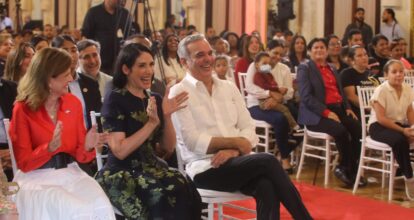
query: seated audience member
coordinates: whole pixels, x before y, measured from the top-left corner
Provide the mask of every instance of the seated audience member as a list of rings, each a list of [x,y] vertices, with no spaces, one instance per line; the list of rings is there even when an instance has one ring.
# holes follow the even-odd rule
[[[30,44],[23,42],[19,44],[15,50],[12,50],[8,56],[6,64],[3,78],[18,83],[20,80],[25,74],[33,56],[35,52],[33,47]]]
[[[155,151],[160,150],[173,153],[176,141],[176,137],[171,118],[172,113],[184,107],[183,103],[188,97],[187,93],[183,92],[172,98],[162,97],[157,94],[147,92],[151,85],[154,63],[153,56],[148,48],[139,44],[128,44],[120,52],[117,59],[113,84],[114,88],[104,101],[102,112],[104,130],[109,131],[109,146],[108,161],[104,167],[97,175],[97,180],[107,194],[113,205],[119,209],[127,219],[171,219],[195,220],[200,219],[201,211],[201,199],[192,182],[187,180],[180,172],[168,168],[164,161],[155,156]]]
[[[414,61],[414,58],[409,56],[409,54],[407,54],[407,45],[408,45],[405,39],[403,38],[399,38],[398,41],[399,44],[401,45],[403,53],[403,57],[413,65]]]
[[[258,53],[263,50],[263,46],[261,43],[260,39],[255,35],[251,35],[246,37],[246,41],[242,44],[242,55],[235,65],[234,74],[235,79],[237,87],[240,89],[240,83],[238,79],[238,73],[240,72],[244,73],[247,72],[249,65],[253,62],[256,55]]]
[[[361,127],[356,116],[350,108],[347,98],[344,94],[340,80],[335,68],[327,63],[327,42],[322,38],[315,38],[309,43],[307,48],[310,54],[310,61],[299,65],[297,79],[301,101],[299,109],[298,123],[305,125],[311,131],[327,133],[335,139],[336,146],[341,157],[340,161],[334,172],[335,176],[348,186],[352,186],[355,180],[358,164],[357,162],[359,157],[360,149]],[[362,178],[361,185],[366,185],[366,180]]]
[[[4,171],[9,181],[13,180],[13,173],[11,163],[11,159],[8,147],[6,132],[3,122],[5,118],[11,119],[12,115],[12,111],[14,103],[17,93],[17,87],[16,83],[4,79],[0,79],[0,137],[0,156]]]
[[[212,46],[215,55],[226,55],[228,53],[226,44],[224,39],[218,36],[214,36],[210,41],[211,41],[210,45]]]
[[[101,94],[101,97],[105,97],[105,90],[106,84],[112,80],[112,76],[109,75],[100,71],[101,65],[100,46],[99,42],[88,39],[80,41],[76,44],[79,52],[79,64],[80,74],[89,77],[97,82],[99,86],[99,90]]]
[[[155,77],[159,80],[163,81],[167,84],[174,82],[178,82],[182,80],[185,74],[185,70],[179,61],[177,53],[178,43],[178,38],[175,34],[166,36],[161,48],[161,60],[155,59]],[[163,74],[162,72],[163,69]]]
[[[336,69],[338,73],[341,73],[343,69],[347,68],[348,66],[347,64],[343,62],[340,55],[342,48],[341,41],[340,43],[339,37],[338,37],[335,35],[331,35],[327,37],[326,40],[328,44],[328,55],[327,62],[333,65]]]
[[[265,52],[261,52],[256,55],[255,60],[255,64],[256,72],[253,79],[255,84],[265,90],[269,90],[269,97],[264,99],[259,99],[259,107],[263,110],[267,110],[271,109],[282,113],[286,118],[289,124],[291,131],[300,129],[299,125],[298,125],[287,107],[283,103],[283,94],[286,93],[287,89],[282,87],[280,89],[272,74],[272,67],[270,64],[270,55]]]
[[[351,67],[346,68],[340,73],[341,81],[344,91],[345,95],[349,102],[352,110],[357,116],[360,121],[360,113],[359,102],[357,92],[357,86],[363,87],[374,86],[378,86],[380,83],[376,78],[372,77],[370,72],[368,68],[368,61],[369,59],[366,51],[364,47],[356,45],[350,48],[349,55],[349,59],[351,63]]]
[[[173,97],[184,92],[188,92],[188,100],[184,103],[188,106],[173,113],[173,123],[178,135],[178,145],[183,159],[186,164],[186,172],[191,177],[198,188],[229,192],[240,191],[245,194],[253,196],[256,200],[257,219],[280,219],[280,204],[281,202],[295,219],[312,219],[301,199],[298,192],[275,157],[265,153],[250,154],[252,147],[256,144],[255,125],[246,108],[242,96],[238,90],[232,83],[212,77],[212,66],[214,61],[213,50],[203,35],[199,34],[185,37],[180,43],[178,52],[181,60],[188,70],[185,77],[182,81],[171,88],[170,96]]]
[[[292,73],[296,73],[297,71],[296,70],[299,64],[307,60],[308,58],[306,51],[306,39],[301,35],[295,35],[292,40],[289,51],[288,56],[289,60],[288,61],[288,66],[289,66]]]
[[[66,50],[70,54],[72,58],[72,62],[70,67],[70,71],[73,79],[69,84],[69,91],[80,100],[82,105],[84,117],[85,125],[88,130],[91,126],[90,111],[100,112],[102,105],[102,100],[99,89],[99,86],[97,82],[91,78],[77,72],[78,65],[79,61],[79,54],[78,49],[74,40],[70,35],[58,35],[53,39],[51,43],[52,47],[60,48]]]
[[[136,34],[129,36],[124,43],[123,46],[125,46],[131,43],[138,43],[148,47],[149,48],[153,47],[152,46],[152,43],[145,35],[141,34]]]
[[[226,32],[223,36],[224,39],[227,40],[230,46],[230,52],[229,50],[228,54],[232,59],[234,58],[237,58],[238,51],[238,47],[239,37],[236,33],[232,32]]]
[[[402,45],[399,43],[399,39],[394,39],[390,44],[390,57],[391,59],[400,60],[403,64],[405,69],[407,70],[411,70],[412,68],[410,62],[406,59],[404,57],[404,53]]]
[[[38,35],[33,37],[32,38],[30,42],[30,44],[31,44],[33,48],[34,46],[35,51],[38,51],[42,49],[50,46],[48,41],[44,36]]]
[[[252,117],[257,120],[265,121],[271,125],[274,131],[277,145],[281,155],[283,169],[289,174],[293,174],[293,168],[290,162],[289,157],[290,151],[295,150],[288,145],[289,133],[289,125],[285,116],[280,112],[272,110],[262,110],[259,106],[259,99],[262,99],[270,97],[270,91],[262,89],[262,88],[254,84],[254,80],[253,80],[256,69],[254,63],[251,63],[247,71],[246,81],[247,101],[247,106]],[[276,40],[273,40],[269,42],[267,50],[270,55],[270,63],[272,67],[272,76],[278,84],[279,88],[283,93],[283,97],[284,101],[290,100],[293,95],[292,81],[290,75],[289,67],[288,67],[280,62],[283,49],[282,45]]]
[[[13,44],[11,35],[8,33],[0,33],[0,77],[2,77],[4,73],[5,66],[7,57],[11,50],[12,50]]]
[[[52,48],[44,48],[35,55],[26,75],[22,79],[18,87],[18,94],[13,111],[13,116],[10,126],[10,134],[12,141],[17,165],[19,169],[14,179],[21,187],[16,196],[16,204],[19,211],[19,219],[27,220],[38,219],[46,220],[83,218],[92,219],[115,219],[112,206],[97,182],[82,171],[74,161],[89,162],[95,157],[95,147],[101,146],[106,140],[106,135],[96,133],[96,126],[86,132],[83,122],[82,108],[78,98],[68,93],[68,85],[72,78],[70,71],[70,67],[72,60],[69,54],[63,50]]]
[[[224,80],[228,80],[234,83],[235,84],[234,76],[229,64],[230,63],[229,58],[227,55],[220,55],[215,57],[214,66],[214,74],[220,79]]]
[[[413,171],[410,159],[410,144],[414,137],[414,130],[412,127],[414,124],[414,113],[412,105],[414,98],[414,93],[411,87],[404,83],[404,67],[400,60],[389,60],[384,67],[384,74],[388,79],[376,89],[371,99],[371,103],[373,111],[369,120],[369,132],[372,139],[381,142],[388,144],[392,149],[395,158],[404,176],[407,196],[410,200],[414,201],[414,184]]]
[[[390,54],[389,43],[388,39],[383,35],[379,34],[375,35],[372,41],[372,50],[371,57],[373,58],[379,63],[378,68],[378,74],[374,75],[376,78],[383,77],[383,68],[386,63],[389,59]]]

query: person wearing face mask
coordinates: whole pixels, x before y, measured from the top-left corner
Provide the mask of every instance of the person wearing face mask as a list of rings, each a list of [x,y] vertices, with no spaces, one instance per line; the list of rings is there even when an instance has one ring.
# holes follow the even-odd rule
[[[286,118],[289,124],[290,130],[299,130],[300,128],[296,121],[290,112],[288,107],[283,104],[283,95],[279,89],[278,84],[275,80],[271,73],[272,68],[270,64],[270,55],[265,52],[261,52],[255,56],[255,62],[256,72],[253,79],[254,84],[262,88],[262,89],[269,90],[269,97],[264,99],[259,99],[259,107],[263,110],[267,110],[271,109],[282,113]]]

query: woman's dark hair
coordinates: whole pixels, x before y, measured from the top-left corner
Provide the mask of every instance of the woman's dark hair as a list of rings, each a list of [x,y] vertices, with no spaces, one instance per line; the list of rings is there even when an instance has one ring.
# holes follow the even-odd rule
[[[127,82],[127,77],[124,73],[122,69],[123,65],[125,65],[129,68],[132,68],[137,58],[143,54],[144,53],[149,53],[153,58],[153,55],[151,51],[145,46],[140,44],[132,43],[131,43],[122,48],[117,57],[114,70],[113,83],[114,87],[120,89],[124,88],[126,86]]]
[[[329,35],[325,38],[325,39],[328,44],[330,43],[328,42],[332,39],[338,39],[339,40],[340,39],[337,35],[333,34]]]
[[[295,49],[295,44],[298,39],[300,39],[304,41],[304,46],[305,48],[303,52],[302,51],[302,56],[303,58],[307,58],[306,47],[307,44],[306,41],[305,37],[301,35],[295,35],[292,39],[289,50],[289,59],[292,64],[295,63],[299,63],[299,61],[296,56]]]
[[[355,56],[357,48],[358,49],[365,49],[365,48],[359,45],[355,45],[351,47],[350,47],[347,55],[349,59],[354,60],[354,56]]]
[[[236,38],[238,42],[240,38],[239,37],[235,32],[225,32],[222,37],[228,41],[229,38],[232,34],[235,38],[236,36]]]
[[[36,45],[43,41],[44,41],[48,42],[46,38],[40,35],[36,35],[32,37],[30,43],[30,44],[34,49],[36,46]]]
[[[374,36],[371,42],[373,46],[376,46],[380,40],[384,40],[388,42],[389,42],[388,38],[381,34],[378,34]]]
[[[53,38],[51,45],[53,47],[57,48],[61,48],[64,42],[64,41],[68,41],[76,45],[76,43],[72,36],[68,35],[64,35],[66,34],[62,35],[59,35]]]
[[[328,48],[328,45],[325,39],[324,38],[320,38],[316,37],[317,38],[313,38],[309,43],[307,46],[307,50],[310,51],[315,43],[320,42],[321,42],[326,46],[324,47]]]
[[[168,66],[170,65],[169,61],[168,60],[169,56],[168,55],[169,52],[168,47],[168,41],[171,37],[175,37],[179,42],[179,40],[178,36],[174,34],[171,34],[166,36],[162,44],[161,52],[163,59]],[[180,65],[181,66],[180,60],[178,55],[176,51],[176,59],[177,61]]]

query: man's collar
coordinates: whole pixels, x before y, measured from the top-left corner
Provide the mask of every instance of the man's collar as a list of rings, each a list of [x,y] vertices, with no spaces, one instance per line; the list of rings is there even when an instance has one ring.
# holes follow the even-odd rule
[[[198,83],[199,84],[203,84],[203,82],[199,80],[192,76],[193,75],[189,72],[187,72],[184,78],[184,80],[185,80],[193,86],[196,87]],[[220,80],[216,77],[212,75],[213,84],[217,84]]]

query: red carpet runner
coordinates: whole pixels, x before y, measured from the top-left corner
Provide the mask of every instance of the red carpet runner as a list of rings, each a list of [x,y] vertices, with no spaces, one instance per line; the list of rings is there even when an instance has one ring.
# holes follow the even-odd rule
[[[380,201],[354,196],[351,194],[318,187],[307,184],[298,183],[295,184],[301,195],[305,204],[312,216],[316,220],[396,220],[409,220],[414,219],[414,209],[410,209]],[[241,212],[230,208],[225,207],[223,212],[242,219],[255,217],[250,214]],[[255,209],[255,201],[253,199],[233,203]],[[287,211],[282,206],[281,211],[281,219],[284,220],[292,219]]]

